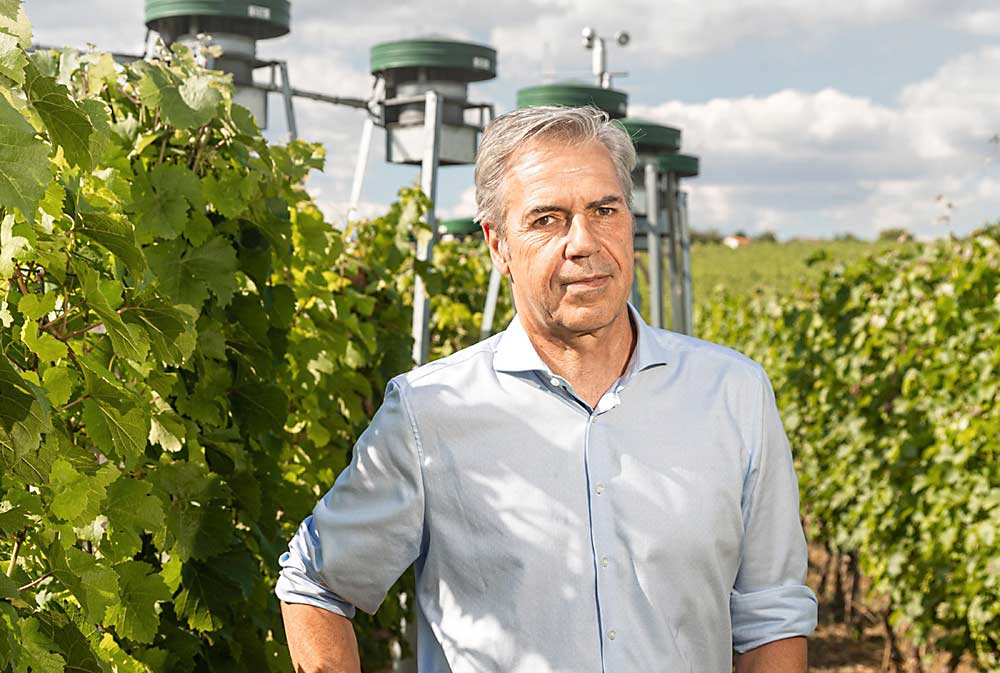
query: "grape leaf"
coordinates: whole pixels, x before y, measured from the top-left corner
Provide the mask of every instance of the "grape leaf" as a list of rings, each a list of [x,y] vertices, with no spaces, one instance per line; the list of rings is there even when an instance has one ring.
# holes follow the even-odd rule
[[[24,82],[24,69],[27,63],[27,59],[24,52],[20,46],[17,37],[4,32],[0,32],[0,75],[4,75],[20,84]]]
[[[184,564],[181,573],[181,588],[175,604],[179,615],[185,618],[192,629],[203,631],[213,631],[223,627],[229,619],[231,606],[249,598],[262,580],[257,560],[243,553],[235,550],[217,557],[206,563],[191,561]]]
[[[92,52],[83,55],[86,62],[87,90],[90,95],[97,95],[105,85],[111,85],[116,79],[118,75],[116,70],[114,58],[110,53],[102,52]]]
[[[75,230],[84,236],[96,242],[111,252],[117,257],[134,273],[142,273],[146,267],[145,260],[141,251],[136,245],[134,228],[125,216],[109,213],[98,213],[81,213]]]
[[[138,407],[110,403],[103,399],[90,398],[83,402],[83,418],[87,433],[102,452],[125,461],[126,466],[134,466],[143,454],[149,432],[149,416]]]
[[[65,404],[69,401],[75,381],[78,377],[75,370],[67,366],[51,366],[45,369],[42,379],[43,385],[46,390],[48,398],[51,404],[58,407]]]
[[[87,620],[93,624],[101,623],[104,619],[106,609],[118,601],[118,577],[113,569],[100,563],[94,556],[74,547],[63,549],[60,542],[56,541],[48,547],[45,554],[53,574],[79,601]]]
[[[128,206],[128,211],[139,216],[135,232],[136,240],[140,243],[149,243],[156,238],[173,240],[184,231],[188,218],[189,207],[200,207],[203,203],[200,184],[196,175],[184,165],[162,164],[153,168],[148,175],[143,171],[138,171],[132,183],[132,202]]]
[[[110,131],[111,120],[109,110],[106,103],[100,99],[89,98],[79,102],[80,108],[87,116],[94,130],[90,137],[89,152],[96,165],[105,159],[105,155],[112,146]]]
[[[5,599],[17,599],[20,595],[19,588],[16,582],[12,579],[4,575],[0,574],[0,598]],[[0,530],[4,530],[1,527]]]
[[[90,138],[94,128],[89,117],[71,97],[66,87],[57,83],[55,79],[42,74],[33,61],[29,59],[25,72],[24,90],[31,104],[42,120],[48,132],[53,145],[60,146],[68,162],[79,166],[84,170],[89,170],[94,162],[90,152]]]
[[[5,511],[0,512],[0,534],[7,536],[11,536],[29,526],[31,522],[27,517],[24,508],[19,506],[15,506]]]
[[[22,315],[29,320],[37,320],[41,318],[54,310],[56,303],[57,296],[55,292],[49,292],[43,295],[35,294],[29,294],[21,297],[18,303],[18,309]]]
[[[197,343],[197,334],[194,326],[199,312],[194,307],[184,304],[171,304],[158,298],[148,298],[136,302],[133,309],[124,314],[124,318],[127,323],[134,323],[143,327],[150,341],[153,352],[158,359],[167,364],[180,365],[191,355]]]
[[[127,561],[115,566],[118,576],[121,590],[119,602],[110,606],[107,611],[107,623],[114,626],[119,635],[137,642],[151,643],[158,629],[159,623],[159,615],[155,608],[157,602],[170,600],[171,595],[163,579],[149,564],[139,561]]]
[[[21,253],[31,249],[27,238],[14,233],[15,222],[13,214],[7,214],[0,223],[0,277],[6,278],[13,274],[16,264],[15,260],[19,260]],[[20,228],[23,225],[16,225]]]
[[[54,650],[66,659],[66,670],[75,673],[110,673],[93,652],[90,641],[81,630],[81,628],[89,633],[93,631],[93,627],[82,621],[76,611],[72,611],[68,614],[52,609],[34,613],[40,623],[40,630],[48,639]]]
[[[207,298],[209,289],[224,307],[229,302],[236,288],[236,273],[238,266],[235,250],[222,236],[215,236],[199,248],[189,248],[180,240],[158,243],[148,249],[147,258],[151,268],[158,277],[161,291],[178,303],[200,307]]]
[[[208,472],[204,466],[193,463],[175,463],[161,466],[150,476],[167,499],[166,529],[156,537],[162,538],[161,548],[169,548],[172,554],[185,561],[191,558],[206,559],[225,551],[231,544],[233,532],[231,513],[227,508],[229,491],[218,475]]]
[[[21,0],[0,0],[0,16],[10,19],[15,19],[17,15],[21,2]]]
[[[43,197],[51,176],[47,145],[36,137],[35,131],[19,112],[11,106],[5,97],[0,96],[0,203],[18,208],[25,220],[32,223],[39,202]],[[7,251],[0,258],[0,267],[6,267]],[[11,272],[0,268],[0,272],[5,276]]]
[[[0,602],[0,667],[10,666],[16,670],[16,666],[23,652],[21,644],[23,639],[20,630],[20,620],[17,611],[8,602]]]
[[[136,554],[141,548],[141,540],[139,536],[140,532],[160,530],[164,521],[164,514],[161,501],[151,494],[151,484],[131,478],[120,478],[109,486],[107,492],[107,503],[104,511],[109,521],[108,539],[118,558],[123,558]]]
[[[183,129],[196,128],[208,123],[212,118],[223,100],[221,93],[214,85],[214,78],[206,75],[190,76],[182,80],[171,75],[158,65],[145,64],[137,88],[143,104],[151,108],[159,108],[164,120],[170,125]]]
[[[56,407],[66,404],[73,392],[73,387],[80,378],[76,370],[64,365],[48,367],[42,375],[42,384],[51,404]]]
[[[21,341],[44,362],[52,362],[67,357],[67,348],[64,342],[58,340],[46,331],[40,331],[36,323],[29,320],[23,324],[21,332]]]
[[[17,372],[7,358],[0,352],[0,423],[6,431],[10,432],[14,423],[21,422],[27,418],[35,398],[27,384]]]
[[[78,265],[76,269],[82,285],[88,306],[101,318],[116,353],[120,356],[137,363],[143,363],[149,350],[149,338],[140,326],[126,324],[104,294],[98,273],[86,266]],[[120,287],[116,284],[111,286],[120,295]]]
[[[241,425],[251,433],[280,432],[288,415],[288,399],[284,392],[277,386],[273,384],[250,383],[237,387],[232,393],[233,413],[238,418]]]
[[[202,180],[203,193],[214,209],[223,216],[230,219],[235,219],[245,211],[249,205],[254,182],[251,178],[243,175],[235,169],[229,167],[217,176],[213,174],[206,175]]]
[[[20,45],[24,49],[30,48],[32,43],[32,34],[31,25],[28,20],[24,5],[16,0],[7,0],[0,0],[6,4],[0,11],[0,31],[16,36]]]
[[[160,445],[165,451],[176,452],[181,450],[187,429],[181,417],[158,395],[154,400],[156,411],[152,416],[149,438],[149,443]]]
[[[203,632],[210,632],[222,628],[225,624],[227,613],[227,604],[224,592],[219,591],[220,587],[216,584],[218,577],[204,571],[208,568],[192,561],[184,564],[182,572],[183,585],[175,601],[175,606],[178,616],[184,618],[191,629]]]
[[[42,633],[38,618],[28,618],[21,622],[21,656],[18,671],[32,671],[32,673],[64,673],[66,666],[65,658],[51,651],[57,647]]]
[[[49,466],[52,460],[52,447],[42,441],[43,433],[48,433],[48,437],[53,437],[50,410],[50,406],[44,396],[44,391],[22,379],[22,384],[26,390],[30,390],[34,398],[29,407],[27,415],[22,419],[13,422],[10,426],[10,430],[0,429],[0,458],[11,472],[33,484],[41,483],[47,480]]]
[[[106,496],[106,489],[118,476],[118,471],[113,465],[105,464],[93,476],[81,473],[75,469],[65,460],[59,458],[54,461],[51,468],[50,483],[53,493],[50,509],[55,515],[71,523],[82,525],[91,521],[100,513],[102,503]]]

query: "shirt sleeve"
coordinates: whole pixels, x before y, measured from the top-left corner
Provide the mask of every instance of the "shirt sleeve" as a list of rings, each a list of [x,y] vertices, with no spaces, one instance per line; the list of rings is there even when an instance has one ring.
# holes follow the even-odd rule
[[[744,483],[742,506],[744,521],[743,555],[730,601],[734,649],[741,653],[773,641],[795,636],[808,636],[816,628],[817,602],[814,594],[805,584],[807,568],[807,548],[799,516],[798,486],[788,441],[781,422],[771,384],[765,373],[760,370],[760,410],[756,435],[759,441],[750,458],[750,464]]]
[[[276,588],[276,595],[284,602],[309,604],[351,618],[355,615],[355,606],[370,614],[376,611],[394,582],[419,555],[423,536],[424,496],[418,439],[399,386],[396,382],[390,382],[382,405],[354,447],[352,461],[308,517],[302,523],[279,562],[281,569]]]

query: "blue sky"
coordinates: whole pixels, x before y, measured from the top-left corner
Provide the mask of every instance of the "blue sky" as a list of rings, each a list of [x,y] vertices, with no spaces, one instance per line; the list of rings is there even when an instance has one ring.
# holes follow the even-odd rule
[[[611,69],[630,72],[615,84],[630,94],[630,113],[682,128],[685,150],[700,155],[703,175],[687,182],[694,228],[776,232],[781,237],[825,237],[847,232],[869,238],[882,228],[904,226],[924,237],[965,232],[1000,217],[1000,146],[989,140],[1000,128],[1000,12],[995,3],[972,0],[855,0],[850,3],[802,2],[795,0],[677,0],[671,2],[584,0],[511,0],[501,3],[367,0],[331,3],[318,0],[292,0],[292,34],[258,44],[260,56],[287,59],[294,86],[333,94],[363,96],[369,91],[368,50],[376,42],[435,33],[491,44],[498,50],[499,79],[473,87],[472,98],[496,103],[499,112],[513,108],[517,89],[547,80],[545,73],[586,77],[590,55],[580,46],[579,31],[588,24],[607,36],[622,28],[633,34],[630,46],[610,50]],[[87,41],[109,50],[138,51],[144,34],[141,0],[90,0],[87,13],[74,12],[68,22],[65,0],[26,0],[38,44],[83,46]],[[328,169],[310,178],[310,188],[332,221],[344,216],[362,120],[357,111],[305,101],[296,103],[300,135],[327,145]],[[376,133],[361,212],[372,214],[384,208],[401,185],[417,180],[417,169],[384,163],[382,133]],[[472,168],[443,168],[438,200],[444,216],[473,214]],[[270,137],[280,141],[285,128],[279,100],[272,99]]]

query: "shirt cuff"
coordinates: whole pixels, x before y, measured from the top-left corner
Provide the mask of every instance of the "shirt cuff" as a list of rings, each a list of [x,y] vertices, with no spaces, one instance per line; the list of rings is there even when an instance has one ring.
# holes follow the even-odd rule
[[[318,539],[314,540],[311,525],[311,517],[307,517],[290,543],[289,550],[280,556],[279,563],[281,570],[275,588],[275,592],[279,599],[287,603],[305,604],[320,608],[351,619],[355,616],[356,607],[328,588],[318,577],[320,564]]]
[[[773,641],[798,636],[807,636],[813,633],[817,622],[817,600],[811,589],[803,585],[789,585],[748,593],[732,593],[730,599],[733,645],[737,652],[742,653]]]

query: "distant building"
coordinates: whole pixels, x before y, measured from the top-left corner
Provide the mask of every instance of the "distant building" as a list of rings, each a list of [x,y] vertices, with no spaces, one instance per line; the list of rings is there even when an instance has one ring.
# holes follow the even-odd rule
[[[752,242],[750,238],[745,236],[727,236],[722,239],[722,244],[732,249],[735,249],[747,245],[748,245]]]

